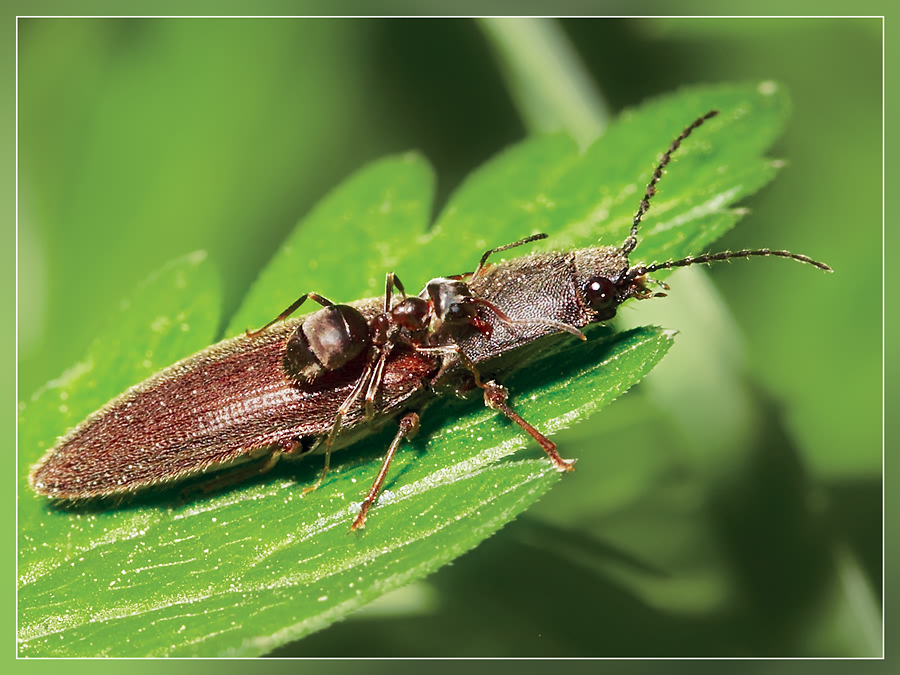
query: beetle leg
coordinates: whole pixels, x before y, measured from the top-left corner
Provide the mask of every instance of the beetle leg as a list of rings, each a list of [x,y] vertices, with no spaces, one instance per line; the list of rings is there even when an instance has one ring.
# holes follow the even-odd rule
[[[556,444],[547,438],[509,407],[507,403],[508,393],[507,389],[494,381],[483,384],[485,405],[504,414],[507,418],[516,423],[539,443],[557,469],[561,471],[574,471],[573,460],[565,460],[558,454]]]
[[[277,446],[282,450],[283,454],[294,454],[301,447],[301,443],[298,437],[291,437],[278,441]]]
[[[437,347],[422,347],[417,350],[425,352],[454,353],[473,376],[475,385],[483,390],[485,405],[504,414],[507,418],[516,423],[539,443],[557,469],[561,471],[574,471],[574,460],[563,459],[558,453],[556,444],[547,438],[509,407],[507,403],[508,395],[506,388],[494,381],[483,382],[476,366],[457,344]]]
[[[247,480],[248,478],[265,474],[273,468],[284,452],[272,450],[260,460],[251,461],[209,476],[198,484],[194,484],[181,489],[180,499],[186,500],[198,492],[204,496],[222,489]]]
[[[363,501],[359,512],[351,527],[351,531],[364,528],[368,511],[377,498],[386,477],[390,463],[400,443],[404,438],[408,438],[415,434],[419,427],[419,415],[413,411],[401,418],[398,431],[389,447],[379,472],[368,493]]]
[[[467,355],[462,350],[458,344],[449,344],[451,345],[431,346],[425,347],[419,346],[415,346],[416,351],[427,353],[454,354],[459,360],[470,372],[473,376],[476,385],[480,388],[484,388],[484,384],[481,379],[480,374],[475,365]],[[438,374],[432,378],[432,383],[438,380],[446,368],[446,362],[442,364]]]

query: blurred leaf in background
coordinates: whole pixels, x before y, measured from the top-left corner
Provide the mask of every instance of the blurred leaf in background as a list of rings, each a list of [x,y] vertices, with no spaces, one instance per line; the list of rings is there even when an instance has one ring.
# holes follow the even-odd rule
[[[579,462],[579,471],[523,518],[449,569],[283,651],[292,654],[879,654],[881,573],[880,300],[872,282],[880,277],[881,22],[876,20],[570,20],[560,25],[610,109],[617,111],[688,83],[772,79],[791,91],[794,111],[772,156],[788,161],[775,183],[748,204],[754,211],[720,246],[789,248],[827,260],[838,272],[829,280],[775,263],[720,265],[712,271],[743,338],[731,343],[750,412],[725,446],[741,449],[729,463],[695,438],[704,437],[703,408],[673,419],[671,411],[648,418],[667,383],[705,385],[678,373],[657,372],[663,382],[622,400],[594,422],[557,436],[562,447],[615,448]],[[487,158],[526,133],[484,34],[470,21],[252,20],[24,20],[19,26],[19,383],[21,400],[80,358],[103,320],[137,281],[172,258],[203,247],[222,276],[226,317],[292,225],[327,190],[375,156],[416,148],[436,166],[438,205],[458,180]],[[693,341],[702,317],[656,319],[666,301],[632,311],[639,324],[658,323],[682,331],[674,352]],[[644,162],[634,147],[624,147],[605,159],[616,166]],[[277,307],[306,289],[287,277]],[[675,275],[672,296],[692,283]],[[634,490],[651,476],[655,491]],[[646,138],[646,146],[661,151],[657,138]],[[426,258],[418,269],[437,272]],[[665,185],[679,181],[673,167]]]

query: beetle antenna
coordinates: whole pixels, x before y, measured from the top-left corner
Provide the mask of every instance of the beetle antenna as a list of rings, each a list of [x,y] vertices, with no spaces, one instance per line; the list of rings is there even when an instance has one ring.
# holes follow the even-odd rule
[[[719,110],[713,110],[698,118],[681,132],[679,136],[673,141],[661,158],[646,189],[645,194],[634,217],[630,233],[622,247],[622,251],[627,255],[633,251],[637,244],[637,233],[640,222],[649,209],[651,199],[656,193],[656,185],[662,176],[663,171],[670,161],[673,153],[679,148],[681,144],[692,132],[706,121],[718,114]]]
[[[748,258],[756,256],[770,256],[787,258],[811,265],[828,272],[833,272],[832,268],[826,264],[801,254],[796,254],[783,250],[759,249],[735,251],[727,251],[711,254],[706,254],[698,256],[688,256],[682,259],[652,264],[648,266],[642,265],[635,266],[628,270],[627,276],[632,279],[657,271],[679,267],[684,267],[696,264],[707,264],[730,260],[736,258]]]

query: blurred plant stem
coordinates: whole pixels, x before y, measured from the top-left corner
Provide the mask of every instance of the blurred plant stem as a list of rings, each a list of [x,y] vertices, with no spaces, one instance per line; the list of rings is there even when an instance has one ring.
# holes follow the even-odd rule
[[[531,19],[483,18],[478,21],[496,55],[514,103],[527,128],[533,133],[548,133],[565,131],[575,138],[581,148],[585,148],[605,130],[610,117],[607,105],[558,23],[551,20]]]
[[[706,473],[704,482],[709,487],[727,476],[736,477],[760,436],[755,429],[780,423],[763,415],[765,407],[746,376],[747,368],[738,325],[704,270],[695,267],[675,273],[673,287],[679,289],[663,302],[647,304],[638,317],[620,317],[617,322],[623,329],[650,323],[677,327],[690,338],[677,345],[642,385],[660,409],[674,420],[681,433],[681,446],[691,454],[694,469]],[[527,129],[534,134],[564,131],[573,136],[583,150],[605,131],[610,116],[607,105],[557,21],[546,19],[485,18],[477,20],[495,54],[516,108]],[[883,647],[877,629],[881,615],[869,583],[854,553],[839,543],[830,545],[834,574],[827,604],[812,614],[797,647],[801,651],[813,645],[820,650],[833,643],[852,655],[880,655]],[[812,488],[805,480],[802,489],[809,493]],[[839,628],[840,640],[830,642]],[[662,138],[660,151],[670,139]],[[794,453],[799,463],[803,453]]]
[[[850,624],[843,622],[839,627],[842,636],[847,635],[850,646],[861,649],[859,656],[883,655],[882,620],[877,599],[865,574],[852,550],[844,544],[839,544],[834,547],[839,587],[834,592],[838,606],[844,601],[849,603],[852,609],[850,613],[834,611],[826,614],[834,619],[845,619],[851,616],[858,620]]]

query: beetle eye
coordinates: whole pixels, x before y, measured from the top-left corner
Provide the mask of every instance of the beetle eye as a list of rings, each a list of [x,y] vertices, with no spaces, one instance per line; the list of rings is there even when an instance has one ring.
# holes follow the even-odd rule
[[[591,308],[596,311],[607,309],[616,305],[618,300],[617,291],[615,284],[607,278],[600,276],[596,276],[589,279],[586,284],[584,291]]]

